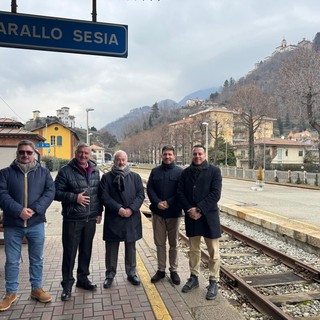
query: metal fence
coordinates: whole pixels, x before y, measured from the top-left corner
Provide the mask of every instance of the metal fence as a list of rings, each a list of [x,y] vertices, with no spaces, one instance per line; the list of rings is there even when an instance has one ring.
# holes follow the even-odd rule
[[[263,173],[264,177],[264,181],[269,182],[289,183],[296,184],[307,184],[313,186],[320,183],[318,180],[320,178],[317,173],[312,173],[305,171],[293,171],[265,170]],[[222,174],[222,176],[226,177],[239,178],[237,179],[257,180],[258,170],[233,167],[227,166],[229,167],[220,167]]]

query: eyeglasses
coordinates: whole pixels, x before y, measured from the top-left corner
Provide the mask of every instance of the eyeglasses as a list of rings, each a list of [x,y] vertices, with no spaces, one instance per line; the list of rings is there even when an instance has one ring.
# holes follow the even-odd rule
[[[28,155],[32,155],[33,153],[33,151],[25,150],[18,150],[18,154],[21,155],[27,154]]]

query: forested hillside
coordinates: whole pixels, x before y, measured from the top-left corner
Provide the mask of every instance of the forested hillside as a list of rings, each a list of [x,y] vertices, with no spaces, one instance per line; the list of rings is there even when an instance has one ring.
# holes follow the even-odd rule
[[[273,54],[272,56],[258,63],[254,70],[236,81],[232,76],[221,85],[222,90],[217,90],[213,89],[209,99],[219,104],[231,109],[236,109],[242,107],[239,98],[239,90],[248,86],[255,87],[264,100],[263,105],[263,116],[271,117],[277,119],[275,126],[276,134],[281,135],[286,134],[290,131],[301,131],[312,128],[307,118],[306,112],[303,112],[303,102],[288,96],[288,84],[284,77],[288,63],[294,56],[298,50],[298,45],[296,50],[290,50]],[[134,109],[128,114],[117,120],[105,126],[101,131],[108,131],[117,137],[121,141],[128,137],[156,128],[158,126],[177,121],[199,111],[205,107],[203,105],[190,107],[182,106],[171,100],[167,99],[156,103],[152,107],[147,106]],[[318,33],[313,42],[313,47],[316,48],[319,41]],[[305,77],[303,81],[309,81]],[[296,111],[300,109],[300,113]]]

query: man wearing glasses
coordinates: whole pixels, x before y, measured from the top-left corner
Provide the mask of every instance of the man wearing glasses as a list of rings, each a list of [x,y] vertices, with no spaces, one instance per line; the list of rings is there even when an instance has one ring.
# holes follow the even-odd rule
[[[33,142],[27,140],[23,140],[18,143],[16,158],[9,167],[0,170],[0,206],[3,210],[4,239],[6,260],[5,265],[5,283],[6,293],[3,300],[0,303],[0,311],[4,311],[10,308],[11,304],[17,299],[17,292],[19,283],[18,279],[22,245],[23,238],[26,237],[28,244],[29,262],[30,266],[29,271],[31,287],[31,298],[35,299],[41,302],[46,303],[51,301],[52,297],[42,289],[43,261],[43,253],[45,237],[45,229],[44,224],[46,220],[45,214],[47,209],[50,205],[54,198],[55,192],[54,182],[49,171],[41,166],[35,159],[35,146]]]
[[[91,257],[93,240],[96,229],[96,224],[101,222],[102,212],[102,206],[99,201],[98,194],[100,179],[99,170],[94,161],[90,160],[91,150],[89,145],[85,143],[81,143],[76,147],[75,157],[65,166],[60,169],[55,180],[56,191],[55,200],[62,202],[63,227],[62,232],[63,255],[62,266],[62,283],[63,291],[61,295],[61,301],[68,301],[71,297],[72,287],[74,283],[73,270],[77,253],[78,251],[78,257],[77,280],[76,287],[88,290],[95,290],[98,286],[87,278],[90,275],[89,268]]]

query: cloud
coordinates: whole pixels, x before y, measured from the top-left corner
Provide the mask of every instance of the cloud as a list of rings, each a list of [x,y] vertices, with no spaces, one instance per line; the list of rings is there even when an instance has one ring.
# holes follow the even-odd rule
[[[91,107],[95,109],[90,115],[90,125],[100,128],[127,113],[134,108],[152,104],[157,101],[168,98],[178,101],[191,92],[210,87],[222,85],[225,80],[231,77],[238,79],[251,70],[256,62],[271,54],[285,36],[289,44],[295,44],[303,38],[312,40],[319,28],[317,13],[320,8],[320,3],[315,0],[280,0],[276,1],[262,0],[182,0],[110,0],[97,2],[98,21],[128,25],[129,45],[128,59],[18,49],[0,48],[1,71],[0,76],[0,96],[6,103],[0,100],[1,116],[14,117],[21,121],[25,121],[32,117],[32,110],[40,110],[42,116],[55,115],[57,109],[66,106],[70,108],[70,113],[76,117],[76,125],[86,127],[86,108]],[[68,0],[44,1],[31,0],[18,2],[18,12],[32,14],[83,20],[91,20],[91,1]],[[0,2],[0,11],[10,11],[10,0]]]

